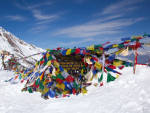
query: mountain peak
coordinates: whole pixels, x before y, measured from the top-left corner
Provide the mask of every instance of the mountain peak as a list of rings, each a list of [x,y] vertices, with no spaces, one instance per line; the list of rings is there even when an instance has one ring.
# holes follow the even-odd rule
[[[1,25],[0,27],[0,32],[7,32]]]
[[[39,53],[44,51],[44,50],[33,45],[29,44],[26,42],[22,40],[21,40],[11,33],[7,31],[2,27],[0,27],[0,52],[2,51],[6,51],[18,58],[21,58],[32,55],[33,54]],[[28,63],[31,62],[34,64],[36,60],[37,60],[42,56],[38,55],[40,56],[34,56],[27,59],[25,59],[25,62],[27,63],[24,63],[24,61],[22,61],[24,64],[30,64]]]

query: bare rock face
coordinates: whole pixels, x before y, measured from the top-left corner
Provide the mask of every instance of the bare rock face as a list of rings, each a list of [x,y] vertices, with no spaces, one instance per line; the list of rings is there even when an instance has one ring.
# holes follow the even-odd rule
[[[24,65],[26,66],[30,66],[34,64],[41,56],[41,55],[34,56],[24,59],[25,56],[29,56],[33,54],[44,52],[44,50],[33,45],[27,43],[22,40],[21,40],[15,36],[11,33],[5,30],[4,28],[0,27],[0,51],[5,51],[9,52],[12,56],[13,55],[17,58],[22,58],[19,62]]]

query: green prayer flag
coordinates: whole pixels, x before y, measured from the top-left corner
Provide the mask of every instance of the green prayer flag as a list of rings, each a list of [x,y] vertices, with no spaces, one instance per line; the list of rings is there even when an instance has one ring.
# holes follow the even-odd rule
[[[103,73],[102,73],[100,78],[98,78],[98,82],[101,82],[103,79]]]
[[[28,88],[28,92],[31,93],[33,92],[31,88],[29,86]]]
[[[130,40],[132,41],[130,42],[136,41],[136,39],[134,38]]]
[[[43,57],[39,60],[42,61],[43,61]]]
[[[108,72],[111,71],[110,69],[106,67],[106,69]]]
[[[58,78],[62,80],[65,78],[59,73],[58,75],[57,73],[57,78]]]
[[[51,55],[48,57],[48,61],[53,59]]]
[[[39,84],[40,80],[40,78],[38,78],[35,83],[37,86]]]
[[[94,48],[98,48],[103,46],[99,44],[100,45],[95,45]]]
[[[76,49],[72,49],[71,52],[71,53],[75,53]]]
[[[45,66],[47,64],[47,60],[46,62],[45,60],[43,65]]]
[[[44,88],[43,83],[41,81],[39,84],[39,87],[42,91]]]
[[[77,90],[79,88],[76,82],[74,80],[73,85],[73,87]]]
[[[56,76],[52,75],[52,79],[56,79]]]
[[[120,44],[119,43],[118,48],[123,48],[124,46],[124,44]]]
[[[110,82],[115,80],[116,78],[109,73],[107,75],[107,82]]]

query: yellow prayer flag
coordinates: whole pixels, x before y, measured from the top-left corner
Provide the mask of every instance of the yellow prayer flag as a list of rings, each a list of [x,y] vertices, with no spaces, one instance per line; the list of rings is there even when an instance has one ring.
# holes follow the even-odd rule
[[[59,63],[56,61],[54,61],[54,66],[58,68],[59,67]]]
[[[122,65],[122,61],[115,61],[114,60],[113,65],[117,67],[121,65]]]
[[[61,84],[57,83],[56,86],[56,87],[61,89],[64,90],[65,89],[65,85],[63,83]]]
[[[66,53],[66,55],[70,55],[71,53],[71,49],[68,49]]]
[[[46,55],[47,60],[49,58],[50,54],[48,52]]]
[[[83,87],[81,90],[82,94],[86,94],[87,92],[87,90]]]
[[[55,75],[58,75],[59,73],[59,71],[58,68],[56,72],[55,70]]]
[[[118,50],[117,52],[114,53],[117,55],[118,55],[125,49],[120,49],[122,50]]]
[[[69,94],[69,91],[63,91],[63,93],[64,95]]]
[[[116,78],[119,78],[119,74],[118,75],[117,73]]]
[[[129,55],[128,54],[128,46],[127,49],[123,50],[120,54],[120,55],[125,56]]]
[[[92,74],[92,78],[91,76],[90,81],[92,81],[94,77],[93,76]]]
[[[90,45],[92,46],[88,46],[87,49],[90,50],[94,50],[94,45]]]
[[[51,65],[51,61],[48,61],[47,64],[49,67]]]
[[[96,61],[95,66],[97,69],[101,69],[102,67],[103,66],[99,63],[97,62]]]
[[[114,48],[118,47],[118,44],[114,44],[113,47]]]
[[[45,87],[44,88],[42,92],[42,94],[46,94],[49,90],[49,88]]]

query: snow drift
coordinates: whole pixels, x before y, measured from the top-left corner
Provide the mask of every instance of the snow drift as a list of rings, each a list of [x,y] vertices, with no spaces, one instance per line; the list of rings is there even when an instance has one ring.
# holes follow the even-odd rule
[[[0,78],[1,76],[0,85],[0,113],[46,113],[50,112],[55,113],[150,113],[150,91],[149,84],[150,78],[149,74],[150,72],[150,68],[145,66],[137,66],[136,75],[132,74],[133,72],[133,68],[129,67],[125,68],[122,73],[123,73],[120,77],[113,82],[106,84],[102,87],[89,86],[88,91],[89,89],[88,94],[84,95],[72,96],[68,98],[62,98],[45,100],[39,97],[41,93],[36,93],[30,94],[26,92],[21,92],[21,90],[24,84],[20,84],[22,83],[12,85],[9,83],[4,82],[4,80],[9,79],[13,73],[13,72],[4,71],[0,71]]]

